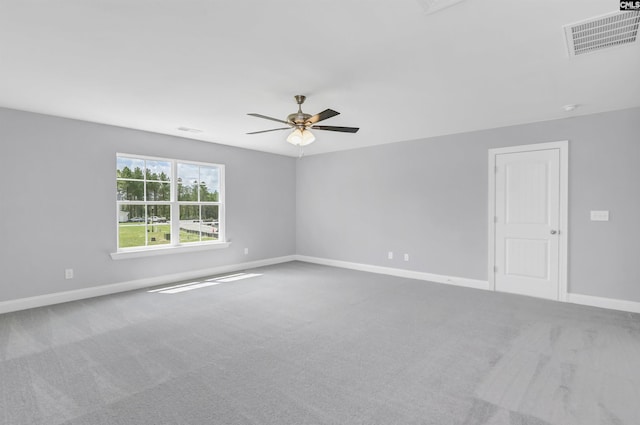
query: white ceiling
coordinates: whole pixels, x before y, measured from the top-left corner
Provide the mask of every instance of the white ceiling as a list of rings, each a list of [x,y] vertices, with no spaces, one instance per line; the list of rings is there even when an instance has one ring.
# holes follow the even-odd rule
[[[283,119],[296,110],[294,94],[308,95],[303,111],[313,114],[330,107],[342,113],[322,124],[361,127],[357,134],[316,131],[317,141],[305,149],[305,154],[311,154],[552,119],[640,106],[640,43],[568,59],[562,26],[618,10],[618,0],[467,0],[432,14],[425,13],[426,0],[90,0],[0,0],[0,106],[192,138],[292,156],[299,155],[296,148],[285,142],[287,131],[245,136],[246,132],[281,127],[278,123],[245,115],[251,111]],[[190,135],[176,129],[183,126],[201,129],[203,133]],[[570,114],[561,108],[568,103],[581,105]]]

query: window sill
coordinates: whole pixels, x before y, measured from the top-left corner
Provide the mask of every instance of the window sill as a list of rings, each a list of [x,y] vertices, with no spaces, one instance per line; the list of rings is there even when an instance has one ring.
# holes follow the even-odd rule
[[[221,249],[229,247],[231,243],[229,242],[218,242],[192,246],[186,245],[157,247],[135,250],[117,251],[119,252],[110,253],[111,258],[114,260],[148,257],[164,255],[185,253],[203,251]]]

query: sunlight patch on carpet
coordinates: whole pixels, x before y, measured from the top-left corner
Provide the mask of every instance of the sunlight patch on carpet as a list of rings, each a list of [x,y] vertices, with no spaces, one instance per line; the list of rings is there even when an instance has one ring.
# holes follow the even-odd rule
[[[150,290],[148,292],[152,293],[173,294],[179,293],[212,286],[222,283],[232,282],[260,276],[263,274],[251,273],[236,273],[234,274],[228,275],[202,280],[204,281],[197,281]]]

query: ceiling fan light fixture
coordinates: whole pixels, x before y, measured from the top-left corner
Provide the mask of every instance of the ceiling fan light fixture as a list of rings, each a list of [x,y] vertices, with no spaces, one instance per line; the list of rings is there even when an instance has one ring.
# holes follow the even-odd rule
[[[305,129],[303,130],[297,128],[291,133],[290,133],[286,140],[293,145],[298,146],[305,146],[310,144],[315,141],[315,137],[310,131]]]

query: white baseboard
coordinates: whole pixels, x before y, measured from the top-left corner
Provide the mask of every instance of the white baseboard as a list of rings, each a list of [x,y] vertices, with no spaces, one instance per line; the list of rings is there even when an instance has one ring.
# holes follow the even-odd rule
[[[295,260],[306,262],[337,267],[395,276],[453,285],[486,290],[491,290],[488,281],[479,280],[450,276],[393,268],[329,259],[299,255],[295,255]],[[562,300],[559,302],[566,302],[577,304],[636,313],[640,313],[640,302],[638,302],[569,293],[566,297],[566,301]]]
[[[265,266],[294,261],[299,261],[362,271],[408,278],[452,285],[477,289],[490,290],[488,281],[428,273],[352,262],[299,255],[286,256],[191,271],[104,285],[81,289],[0,302],[0,314],[5,313],[95,297],[171,283],[179,281],[232,272]],[[636,313],[640,313],[640,302],[569,293],[566,302],[583,305]]]
[[[478,289],[489,290],[489,284],[487,281],[451,276],[441,275],[423,272],[394,268],[342,261],[330,259],[299,255],[295,255],[295,259],[299,261],[350,269],[389,275],[452,285]]]
[[[232,272],[276,264],[294,261],[296,256],[291,255],[222,266],[166,275],[92,287],[25,298],[0,302],[0,314],[5,313],[56,304],[84,299],[144,288],[171,283],[179,281]]]
[[[609,309],[625,311],[627,312],[640,313],[640,302],[631,301],[586,295],[571,293],[567,294],[567,302],[572,303]]]

